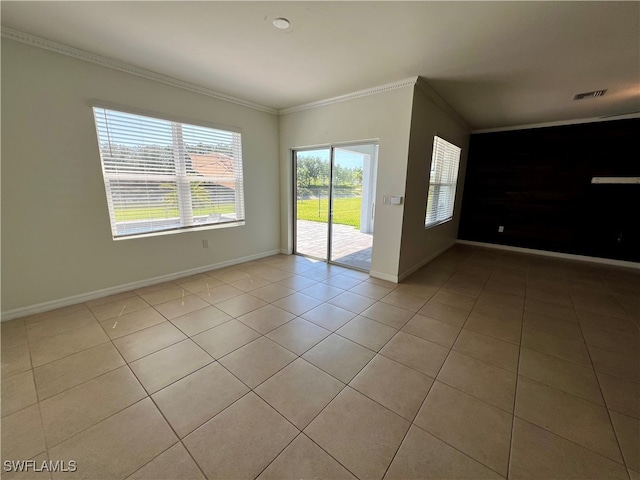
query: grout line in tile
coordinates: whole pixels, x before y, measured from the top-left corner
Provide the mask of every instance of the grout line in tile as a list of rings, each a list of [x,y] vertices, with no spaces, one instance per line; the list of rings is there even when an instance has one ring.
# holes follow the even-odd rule
[[[84,303],[91,312],[94,317],[98,323],[104,322],[108,320],[132,313],[134,313],[149,307],[155,308],[140,296],[136,292],[136,294],[120,301],[117,300],[113,302],[110,302],[92,307],[88,307],[87,302]],[[126,308],[126,302],[136,298],[145,303],[146,307],[143,307],[142,309],[124,312],[124,308],[120,311],[118,315],[98,320],[93,309],[101,307],[112,304],[123,303]]]
[[[549,319],[549,320],[564,324],[569,324],[574,325],[578,322],[573,322],[555,318],[547,315],[534,312],[530,312],[525,310],[524,313],[534,313],[532,314],[543,316]],[[528,328],[533,329],[539,332],[545,333],[561,339],[566,339],[571,340],[570,338],[564,337],[560,335],[543,330],[542,330],[534,325],[524,325],[524,317],[523,315],[523,327],[525,326]],[[578,340],[573,340],[576,341]]]
[[[546,428],[543,426],[539,425],[517,415],[514,415],[514,417],[519,419],[519,420],[530,424],[549,433],[550,434],[570,443],[582,449],[587,450],[591,453],[615,463],[624,467],[626,467],[626,465],[602,454],[588,447],[578,443]]]
[[[171,429],[179,442],[182,442],[182,439],[185,438],[216,417],[252,391],[250,390],[243,394],[237,399],[216,414],[212,417],[208,419],[187,433],[182,437],[180,436],[157,403],[156,402],[152,395],[148,395],[148,397],[152,402],[155,407],[161,415],[167,424]],[[159,392],[170,386],[168,385],[154,394]],[[213,364],[207,364],[204,368]],[[191,373],[195,373],[197,370]]]
[[[422,431],[433,437],[457,451],[475,462],[492,471],[498,475],[502,478],[508,478],[508,476],[505,476],[491,467],[485,464],[461,450],[457,447],[449,443],[445,440],[435,435],[424,428],[412,422],[411,426],[417,428]],[[404,438],[403,441],[404,444]]]
[[[136,375],[134,370],[133,370],[128,362],[127,365],[130,369],[149,397],[165,388],[170,386],[192,374],[214,363],[220,363],[194,341],[190,338],[180,340],[185,341],[189,340],[197,347],[201,350],[208,356],[212,359],[212,361],[186,374],[164,386],[158,390],[152,393],[150,393],[144,385],[140,378]],[[157,353],[165,349],[171,347],[169,346],[155,352],[153,353]]]
[[[419,407],[413,417],[409,422],[409,426],[398,446],[385,470],[383,477],[387,474],[389,469],[393,463],[400,449],[404,443],[408,434],[408,433],[415,424],[415,420],[420,412],[424,403],[437,379],[434,378],[432,383],[426,393]]]
[[[579,317],[577,323],[582,336],[583,341],[587,347],[586,349],[596,381],[601,397],[603,400],[605,410],[609,421],[609,425],[613,432],[619,454],[622,459],[622,464],[627,468],[627,461],[623,453],[621,443],[618,437],[618,433],[614,426],[610,411],[607,404],[604,393],[602,389],[595,365],[592,358],[591,351],[587,344],[581,322],[580,322]],[[574,314],[575,312],[575,303],[572,296],[572,302],[574,306]]]
[[[384,345],[382,345],[378,351],[372,350],[371,348],[361,344],[356,341],[345,336],[337,332],[337,330],[332,333],[344,339],[356,344],[373,352],[377,354],[381,350],[385,347],[388,342],[395,337],[400,330],[396,329],[395,328],[396,332],[393,336],[386,341]],[[367,318],[369,317],[363,317],[367,319],[386,326],[392,328],[387,325],[372,319]],[[347,325],[352,319],[344,325]]]
[[[182,316],[190,314],[188,313],[193,313],[204,309],[212,305],[208,304],[204,306],[196,309],[174,318],[179,318]],[[172,319],[169,318],[158,310],[156,309],[157,312],[167,321],[171,322]],[[191,294],[189,295],[194,295],[195,297],[195,294]],[[178,299],[173,299],[176,300]]]
[[[60,391],[59,392],[44,399],[38,401],[38,403],[46,402],[46,401],[56,397],[71,390],[76,388],[82,386],[91,381],[102,377],[115,371],[125,367],[131,371],[129,364],[126,363],[106,372],[104,372],[91,378]],[[139,380],[134,376],[139,384]]]
[[[271,464],[275,462],[290,445],[301,435],[303,435],[302,430],[301,432],[298,428],[298,434],[294,436],[294,438],[284,446],[284,448],[258,473],[254,478],[258,478]],[[266,402],[267,401],[261,398],[263,397],[258,397],[261,399]],[[268,405],[272,408],[273,408],[270,404]]]
[[[547,387],[553,388],[564,393],[568,394],[599,406],[604,406],[608,408],[604,399],[604,395],[601,389],[598,383],[598,389],[600,393],[603,400],[603,404],[598,403],[584,397],[582,397],[573,393],[562,389],[550,384],[541,381],[522,373],[521,374],[518,370],[517,375],[528,379],[536,382]],[[519,350],[528,350],[540,355],[544,356],[557,361],[569,363],[576,366],[580,366],[584,368],[589,369],[585,364],[581,364],[568,360],[550,355],[546,354],[545,352],[541,352],[534,350],[530,348],[523,347]],[[591,368],[597,380],[597,372],[592,366]]]
[[[91,381],[104,376],[121,368],[127,368],[133,376],[145,393],[146,396],[130,404],[123,407],[106,417],[88,426],[59,442],[48,446],[48,448],[53,448],[82,433],[96,425],[138,403],[146,398],[150,398],[143,386],[133,372],[129,366],[125,364],[113,370],[104,373],[86,381],[65,390],[38,403],[39,406],[46,401],[69,391],[77,387],[79,387]],[[44,423],[43,425],[43,433],[46,442],[46,435],[44,435]]]
[[[434,294],[434,295],[441,289],[445,286],[446,282],[450,280],[456,273],[460,268],[466,264],[471,263],[474,265],[476,264],[474,263],[469,261],[470,258],[477,253],[477,249],[473,251],[473,253],[466,255],[466,260],[463,260],[456,264],[456,270],[453,271],[448,275],[447,280],[440,285]],[[455,342],[457,339],[460,333],[464,327],[464,324],[466,324],[466,319],[465,322],[460,328],[460,331],[456,337],[452,346],[448,349],[449,351],[447,354],[447,356],[443,362],[438,373],[439,375],[439,372],[446,361],[452,349],[455,344]],[[31,347],[29,342],[27,338],[27,346],[29,350],[30,360],[31,369],[33,372],[34,366],[33,368],[33,363],[31,355]],[[480,296],[486,287],[486,285],[487,281],[492,277],[490,275],[487,280],[486,279],[484,285],[484,286],[480,293],[477,298],[476,296],[476,303],[477,301],[477,300]],[[370,361],[361,368],[356,374],[356,376],[363,370],[370,362]],[[284,271],[292,275],[297,275],[297,273],[282,269]],[[385,344],[396,336],[398,331],[400,331],[400,329],[395,329],[397,330],[393,337],[386,342]],[[226,323],[232,319],[236,319],[238,317],[235,317],[231,316],[231,317],[227,322],[223,322],[221,325],[225,323]],[[372,359],[375,358],[375,355],[383,355],[377,352],[374,352],[374,357],[372,357]],[[107,342],[104,342],[102,343],[88,348],[93,348],[96,346],[102,345]],[[192,340],[192,336],[188,335],[184,332],[183,332],[188,338]],[[194,372],[190,372],[189,374],[182,377],[181,378],[181,379],[195,372],[194,370]],[[256,332],[261,335],[259,336],[265,336],[266,338],[266,334],[261,334],[260,332]],[[326,408],[333,400],[333,398],[330,402],[329,401],[325,407]],[[293,352],[296,356],[297,358],[301,358],[301,356],[296,354]],[[589,353],[590,359],[593,366],[593,362],[591,358],[590,351]],[[343,391],[345,387],[343,387],[337,395],[336,393],[336,396],[341,392]],[[40,420],[42,426],[42,417],[40,412]],[[110,339],[107,341],[110,341],[113,345],[113,339],[108,338]],[[223,284],[229,285],[229,283],[222,281]],[[268,284],[273,284],[278,282],[272,282],[268,280],[270,283]],[[198,334],[209,330],[211,329],[206,329],[208,330],[203,330],[203,332],[198,332]],[[125,362],[128,368],[130,368],[128,362]],[[70,355],[73,355],[81,352],[74,352],[74,353]],[[93,312],[89,309],[94,317],[95,320],[95,315],[93,315]],[[287,365],[290,365],[290,363],[286,365],[282,368],[286,368]],[[116,350],[118,351],[118,354],[120,354],[119,351],[116,346]],[[327,300],[328,301],[324,301],[321,303],[326,303],[329,301]],[[210,363],[206,365],[205,366],[205,367],[210,365],[212,364]],[[40,404],[39,396],[38,399],[38,404]],[[274,302],[272,302],[267,302],[267,304],[270,304]],[[270,378],[278,372],[275,373],[268,378]],[[48,448],[46,452],[46,453],[48,457]],[[393,461],[393,458],[389,465],[390,466]],[[530,275],[530,273],[528,270],[527,275]],[[102,326],[99,321],[96,323],[100,324],[102,328]],[[227,408],[235,403],[234,401],[232,404],[227,407]],[[372,319],[369,320],[376,321],[378,320]],[[377,322],[385,325],[387,325],[381,322]],[[522,337],[522,328],[521,330],[521,339]],[[150,395],[146,395],[150,398],[152,397]],[[551,263],[550,261],[549,264],[553,265],[552,261]],[[152,306],[152,308],[156,309],[155,306]],[[602,391],[600,385],[599,386],[602,394]],[[273,266],[272,268],[279,268],[274,266]],[[385,347],[383,345],[380,350]],[[518,362],[519,362],[520,356],[519,354]],[[218,360],[214,359],[214,363]],[[254,389],[250,389],[250,391],[254,391]],[[199,468],[200,468],[198,464],[195,462],[198,467]],[[501,268],[505,268],[501,265],[500,266]],[[178,328],[180,327],[175,327],[177,328],[181,331],[183,331]],[[425,396],[425,400],[426,400],[426,396],[427,396],[428,396],[428,392],[427,395]],[[100,421],[102,422],[103,421],[107,419],[104,419]],[[404,438],[403,440],[400,445],[404,442]],[[84,351],[89,349],[85,349],[81,351]],[[61,359],[57,359],[53,361],[56,361]],[[416,425],[416,427],[419,428],[421,428],[420,427]],[[521,327],[523,323],[524,322],[521,322]],[[248,292],[243,292],[246,293],[251,294]],[[66,358],[66,356],[64,357],[60,357],[62,358]],[[515,395],[514,397],[514,403],[515,401]],[[40,405],[39,407],[39,413],[40,411]],[[349,339],[348,339],[346,340],[353,341]],[[415,425],[413,422],[412,423],[412,425]],[[479,335],[485,335],[483,334],[479,333],[481,334]],[[436,380],[437,378],[437,373],[436,375]],[[419,408],[418,412],[418,414],[420,410]],[[295,437],[296,439],[299,435]],[[342,337],[341,335],[337,334],[338,335]],[[97,422],[96,424],[99,423],[101,422]],[[380,301],[382,300],[378,300],[376,301]],[[133,332],[131,333],[135,333],[137,332]],[[365,347],[363,348],[367,348],[367,349],[369,348]],[[412,367],[408,367],[406,368],[410,368]],[[434,378],[434,382],[436,381]],[[36,390],[36,394],[37,396],[37,392]],[[423,403],[424,405],[424,401],[423,399]],[[383,406],[383,408],[387,408],[385,407]],[[318,415],[320,415],[321,411]],[[170,320],[169,321],[173,324]],[[199,370],[198,368],[196,371]],[[282,370],[281,368],[279,371]],[[236,378],[238,378],[234,376],[236,375],[233,376]],[[267,378],[265,381],[268,380]],[[240,398],[242,398],[245,396],[243,395],[244,396]],[[476,461],[478,460],[473,459]],[[256,309],[251,310],[252,311]],[[219,325],[215,325],[218,326],[220,326]],[[533,327],[534,329],[536,328],[534,327]],[[356,342],[355,342],[356,344],[358,343]],[[310,347],[313,348],[313,347],[314,346]],[[518,347],[521,348],[521,346]],[[200,367],[203,368],[205,368],[204,367]],[[387,410],[391,411],[388,409],[387,409]],[[314,419],[310,420],[313,421],[313,420]],[[463,452],[462,452],[463,454],[465,453]],[[175,282],[170,282],[173,283]],[[202,307],[205,308],[207,307]],[[575,312],[575,307],[574,310]],[[285,322],[288,323],[290,322]],[[570,322],[573,323],[575,322]],[[151,327],[146,327],[149,328]],[[211,327],[214,328],[216,327]],[[67,332],[62,332],[65,333]],[[336,332],[331,332],[334,333]],[[584,334],[583,337],[584,339]],[[114,346],[115,348],[115,343]],[[166,348],[168,347],[163,347]],[[282,347],[285,348],[287,347]],[[52,362],[47,362],[50,363]],[[47,364],[42,364],[45,365]],[[414,370],[416,369],[411,369]],[[98,377],[93,377],[96,378]],[[87,382],[82,382],[85,383]],[[176,382],[171,382],[174,383]],[[73,388],[76,386],[72,387]],[[165,388],[167,387],[162,387]],[[431,388],[430,386],[430,388],[429,391]],[[472,397],[475,398],[477,397]],[[155,406],[155,401],[154,404]],[[416,415],[417,417],[417,412]],[[206,423],[208,422],[203,422]],[[43,431],[44,433],[44,428]],[[615,433],[615,428],[614,431]],[[563,438],[565,437],[560,437]],[[46,442],[46,437],[45,440]],[[510,453],[511,455],[511,450]],[[395,459],[395,454],[394,457]],[[480,263],[479,265],[481,265]],[[361,281],[360,283],[362,283]],[[181,288],[183,288],[182,286]],[[178,316],[177,318],[179,318]],[[47,320],[46,318],[45,320]],[[251,328],[250,326],[249,328]],[[142,330],[144,330],[143,328]],[[253,328],[252,330],[254,330]],[[344,336],[343,338],[345,338]],[[491,338],[493,338],[492,336]],[[240,346],[239,348],[241,348]],[[162,350],[161,348],[160,350]],[[231,353],[230,351],[229,353]],[[540,353],[542,353],[541,351]],[[221,363],[220,365],[222,365]],[[108,371],[107,373],[109,373]],[[103,373],[102,375],[104,375]],[[178,381],[177,379],[176,381]],[[62,393],[61,391],[60,393]],[[367,398],[369,398],[368,396]],[[219,413],[221,413],[220,411]],[[394,411],[393,413],[395,413]],[[513,416],[515,416],[514,414]],[[212,418],[214,418],[213,416]],[[311,423],[310,421],[309,423]],[[198,428],[200,428],[199,426]],[[307,438],[309,438],[308,436]],[[454,446],[453,448],[455,448]],[[472,458],[471,456],[470,458]],[[340,463],[339,461],[338,463]],[[495,263],[494,264],[495,266]],[[475,304],[474,305],[475,307]],[[97,319],[96,320],[97,322]],[[406,325],[406,322],[405,323]],[[26,326],[25,327],[26,329]],[[103,329],[104,331],[104,328]],[[223,367],[224,369],[224,366]],[[355,376],[354,377],[355,379]],[[597,379],[597,376],[596,377]],[[257,386],[256,387],[257,389]],[[145,390],[146,392],[146,389]],[[603,397],[604,399],[604,396]],[[335,400],[335,397],[334,398]],[[157,406],[156,407],[157,409]],[[225,409],[226,411],[226,408]],[[163,416],[164,418],[164,415]],[[314,418],[315,420],[315,417]],[[414,418],[415,420],[415,417]],[[406,435],[405,436],[406,438]],[[512,439],[511,440],[512,442]],[[397,454],[397,451],[396,452]],[[277,459],[277,456],[276,457]]]
[[[261,400],[265,402],[268,406],[270,408],[278,415],[297,430],[300,434],[302,431],[288,419],[276,409],[258,395],[254,390],[255,389],[250,389],[250,391],[246,393],[243,397],[251,393],[255,395]],[[299,435],[297,435],[276,455],[276,459],[289,444],[293,442],[293,440]],[[219,412],[216,416],[220,414],[223,412]],[[241,399],[237,399],[235,403]],[[228,408],[232,405],[229,406]]]
[[[511,433],[509,443],[509,448],[507,466],[507,478],[509,478],[511,471],[514,436],[516,412],[516,408],[518,388],[519,375],[520,361],[522,353],[522,341],[524,326],[524,306],[523,308],[523,312],[520,331],[520,339],[518,347],[518,356],[515,373],[515,381],[512,412],[511,417]],[[525,295],[524,300],[526,306],[527,294],[527,288],[525,288]],[[528,270],[527,272],[527,278],[528,276]]]
[[[296,358],[292,360],[272,374],[258,384],[254,387],[253,388],[248,385],[242,380],[237,377],[243,384],[244,385],[252,391],[253,391],[261,385],[270,379],[275,375],[281,371],[292,363],[299,358],[301,358],[295,354]],[[260,338],[256,338],[256,339],[249,343],[252,343]],[[265,336],[266,339],[271,341],[273,342],[273,340],[267,339],[269,338]],[[275,342],[274,343],[275,343],[279,346],[283,348],[284,348]]]
[[[151,459],[142,465],[134,471],[128,474],[124,479],[125,480],[129,479],[128,478],[144,468],[145,467],[150,463],[176,445],[181,442],[179,439],[178,441],[174,443],[159,453]],[[190,455],[190,454],[187,449],[188,454]]]
[[[409,428],[403,437],[385,471],[384,475],[386,475],[388,471],[399,451],[402,445],[405,441],[409,431],[414,424],[417,428],[419,426],[415,424],[415,420],[424,406],[425,403],[433,386],[436,382],[439,375],[442,369],[446,363],[453,348],[467,321],[470,314],[469,313],[460,328],[456,336],[448,350],[447,354],[434,378],[432,385],[429,388],[420,406],[410,423]],[[480,297],[479,294],[475,299],[474,304],[471,309],[472,312]],[[481,294],[490,278],[490,275],[484,282]],[[477,462],[494,471],[496,471],[478,460],[474,459]],[[448,444],[448,443],[432,434],[428,432],[431,435]],[[441,287],[433,294],[435,295],[444,287]],[[470,458],[474,458],[466,454],[464,454]],[[475,399],[477,397],[471,396]]]
[[[265,337],[294,354],[301,358],[305,354],[310,350],[316,346],[334,333],[331,331],[312,322],[301,317],[295,317],[295,318],[278,327],[277,327],[266,334],[264,334]],[[319,341],[299,354],[290,349],[285,346],[280,344],[274,340],[268,337],[267,334],[272,332],[285,325],[286,325],[296,319],[300,319],[313,325],[328,331],[330,333]]]
[[[509,370],[505,368],[493,364],[481,359],[474,357],[471,355],[464,352],[461,352],[457,350],[453,350],[453,345],[450,350],[455,352],[460,355],[466,356],[484,364],[501,370],[507,372],[511,374],[518,375],[517,370],[517,364],[516,367],[516,371]],[[493,336],[488,338],[494,338]],[[440,380],[443,383],[447,383]],[[456,388],[453,385],[452,388]],[[500,407],[495,407],[498,408]]]
[[[90,347],[79,350],[67,355],[63,356],[42,364],[32,367],[32,370],[39,368],[43,366],[48,365],[55,362],[69,357],[86,351],[92,348],[94,348],[105,344],[111,342],[111,338],[100,343],[90,346]],[[30,352],[30,357],[31,355],[31,350]]]
[[[434,379],[435,382],[435,377],[434,377],[403,363],[398,360],[388,356],[381,351],[385,348],[383,346],[376,354],[384,357],[395,362],[413,370]],[[447,349],[448,348],[441,345],[431,341],[417,336],[405,331],[399,330],[389,341],[385,346],[395,338],[399,333],[403,333],[404,335],[408,335],[416,339],[427,342],[435,346],[440,348]]]
[[[26,342],[29,353],[31,368],[30,372],[32,377],[33,385],[36,397],[36,402],[38,413],[39,420],[39,424],[41,429],[41,434],[45,451],[47,458],[49,458],[48,453],[49,449],[47,439],[45,433],[44,425],[41,406],[41,401],[36,387],[34,369],[32,359],[31,351],[31,347],[28,334],[26,332],[26,325],[24,325],[25,331]],[[95,317],[91,311],[91,315]],[[18,411],[25,410],[22,409]],[[1,420],[0,425],[1,427]]]
[[[351,473],[357,478],[357,476],[352,472],[344,465],[336,459],[328,452],[325,450],[304,433],[304,429],[306,429],[317,417],[321,415],[324,410],[333,402],[338,395],[348,387],[348,384],[346,384],[340,380],[336,379],[337,380],[342,384],[342,388],[333,396],[317,414],[313,417],[311,419],[305,426],[305,427],[301,429],[294,425],[294,427],[298,429],[300,434],[304,435],[315,444],[324,451],[339,464],[344,468]],[[277,409],[270,404],[267,400],[260,396],[258,392],[255,392],[253,388],[252,390],[257,396],[268,404],[272,408],[290,423],[292,424],[292,422],[287,419],[284,415],[277,411]],[[306,362],[322,371],[324,373],[331,376],[329,373],[312,364],[300,356],[297,358],[301,359]],[[277,459],[284,449],[263,469],[263,471]],[[297,436],[284,448],[286,449],[299,435],[295,435]],[[261,384],[254,387],[257,389]],[[294,362],[290,362],[287,366],[292,363]],[[364,369],[367,366],[365,365],[366,366],[362,368]],[[268,379],[263,382],[262,383],[266,382]],[[332,378],[336,378],[335,377],[332,376]],[[286,368],[286,366],[282,368]],[[259,476],[262,472],[260,472]],[[387,407],[382,406],[385,408]],[[367,364],[369,363],[368,361]],[[361,392],[356,392],[359,393]],[[391,412],[394,413],[396,412]]]
[[[301,358],[322,371],[333,378],[346,385],[348,385],[370,362],[374,357],[378,353],[353,341],[344,337],[340,337],[348,341],[368,350],[374,354],[371,360],[368,361],[346,384],[342,381],[329,372],[303,358],[300,355],[300,359]],[[323,341],[329,337],[328,335]],[[320,343],[322,342],[317,342]]]
[[[375,355],[363,368],[346,386],[350,388],[359,394],[360,394],[392,413],[403,420],[412,424],[412,422],[398,413],[392,410],[388,407],[384,405],[377,400],[351,386],[350,384],[365,367],[375,359]],[[425,395],[425,399],[430,390],[435,380],[434,381]],[[432,378],[427,375],[423,374],[422,375]],[[395,362],[394,360],[390,359],[390,360]],[[416,416],[419,411],[419,408]],[[406,367],[409,368],[411,367]],[[422,372],[417,372],[420,373]],[[415,415],[414,418],[415,420]]]
[[[141,402],[150,397],[148,395],[144,397],[111,414],[79,431],[59,442],[53,445],[47,445],[47,451],[60,445],[74,438],[92,428],[106,421],[125,410],[134,406]],[[46,443],[46,435],[44,435],[44,425],[43,427],[43,435]]]
[[[185,334],[187,338],[183,338],[175,341],[158,349],[148,353],[133,360],[127,361],[122,354],[122,353],[114,342],[112,342],[114,347],[128,365],[151,355],[174,345],[188,339],[192,338]],[[153,325],[124,336],[120,337],[114,340],[125,338],[130,335],[138,333],[156,326],[161,325],[166,322],[161,322],[161,323]],[[169,323],[169,321],[165,321]],[[181,331],[183,334],[185,333]],[[175,329],[176,328],[174,324]]]
[[[302,431],[303,434],[305,430],[315,419],[319,417],[330,404],[344,391],[348,388],[352,390],[358,394],[363,396],[370,400],[394,415],[406,422],[410,422],[392,410],[387,407],[381,404],[376,400],[373,399],[352,387],[348,384],[343,384],[344,386],[320,411],[317,415],[316,414]],[[349,470],[347,466],[343,464],[327,451],[314,441],[313,443],[317,445],[324,451],[337,461],[341,465],[351,473],[358,479],[357,475]],[[374,356],[353,378],[354,378],[373,360]],[[409,423],[409,427],[406,432],[411,428],[412,423]],[[392,458],[387,468],[387,469],[394,459]],[[308,438],[313,441],[310,436],[304,435]],[[402,441],[399,443],[402,444]],[[385,472],[386,475],[386,469]]]
[[[186,336],[189,338],[191,338],[200,334],[208,331],[212,329],[225,324],[233,320],[236,320],[236,318],[230,316],[230,318],[219,324],[201,331],[192,335],[190,335],[179,327],[179,326],[174,324],[172,320],[167,320],[169,322],[181,332]],[[176,317],[176,319],[172,319],[175,320],[182,317]]]

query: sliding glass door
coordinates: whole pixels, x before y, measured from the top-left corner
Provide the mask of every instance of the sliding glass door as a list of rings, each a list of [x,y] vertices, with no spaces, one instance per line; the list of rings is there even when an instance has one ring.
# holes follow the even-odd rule
[[[295,209],[295,234],[294,249],[296,253],[367,271],[370,270],[371,258],[378,145],[374,143],[333,146],[319,149],[294,151],[295,183],[296,204]]]
[[[331,193],[332,209],[330,239],[330,258],[332,262],[370,271],[373,234],[373,222],[375,191],[375,160],[377,156],[377,145],[372,144],[341,146],[333,148],[332,189]]]
[[[330,181],[330,166],[331,148],[300,151],[294,153],[296,203],[295,232],[295,249],[296,253],[323,260],[327,260]]]

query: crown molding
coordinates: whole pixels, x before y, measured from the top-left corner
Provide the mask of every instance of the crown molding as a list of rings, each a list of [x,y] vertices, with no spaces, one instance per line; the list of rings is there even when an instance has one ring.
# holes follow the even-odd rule
[[[112,69],[171,86],[249,108],[272,114],[278,114],[278,110],[212,90],[164,75],[131,65],[112,59],[78,49],[46,39],[2,26],[1,33],[2,37],[78,59]]]
[[[473,130],[471,134],[495,133],[500,132],[520,130],[540,128],[571,125],[601,122],[629,119],[640,118],[640,111],[631,113],[598,117],[594,117],[579,119],[566,120],[513,126]]]
[[[399,81],[378,86],[327,99],[312,102],[292,107],[279,110],[279,115],[284,115],[301,111],[320,107],[368,96],[415,85],[418,77],[410,77],[410,78]]]
[[[418,76],[416,82],[416,86],[438,106],[447,113],[459,124],[469,132],[471,131],[471,128],[464,118],[445,101],[427,82],[424,77]]]
[[[401,88],[416,86],[464,127],[470,131],[469,124],[441,97],[430,87],[424,78],[417,76],[339,96],[329,98],[279,110],[235,97],[168,76],[151,71],[109,58],[6,27],[2,27],[1,32],[2,37],[32,46],[40,48],[105,67],[192,92],[260,111],[277,115],[283,115],[333,104],[382,93]]]

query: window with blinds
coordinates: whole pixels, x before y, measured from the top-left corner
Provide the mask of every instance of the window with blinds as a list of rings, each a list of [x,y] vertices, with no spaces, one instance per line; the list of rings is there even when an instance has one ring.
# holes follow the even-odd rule
[[[241,137],[241,133],[199,126],[102,108],[93,107],[113,239],[160,232],[166,232],[205,226],[232,226],[244,224],[245,217]]]
[[[451,219],[453,215],[461,149],[437,136],[435,136],[434,141],[430,173],[426,210],[425,223],[425,227],[430,227],[447,221]]]

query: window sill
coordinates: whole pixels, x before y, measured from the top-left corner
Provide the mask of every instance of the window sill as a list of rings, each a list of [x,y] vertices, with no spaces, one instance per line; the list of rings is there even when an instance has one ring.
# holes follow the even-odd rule
[[[114,241],[118,241],[142,238],[162,236],[184,233],[191,232],[195,232],[242,226],[246,223],[243,219],[242,221],[229,222],[223,223],[181,228],[168,230],[162,230],[158,231],[112,237]]]
[[[450,218],[434,223],[427,225],[425,225],[425,230],[427,230],[444,224],[450,222],[453,218],[454,217],[450,217]]]

